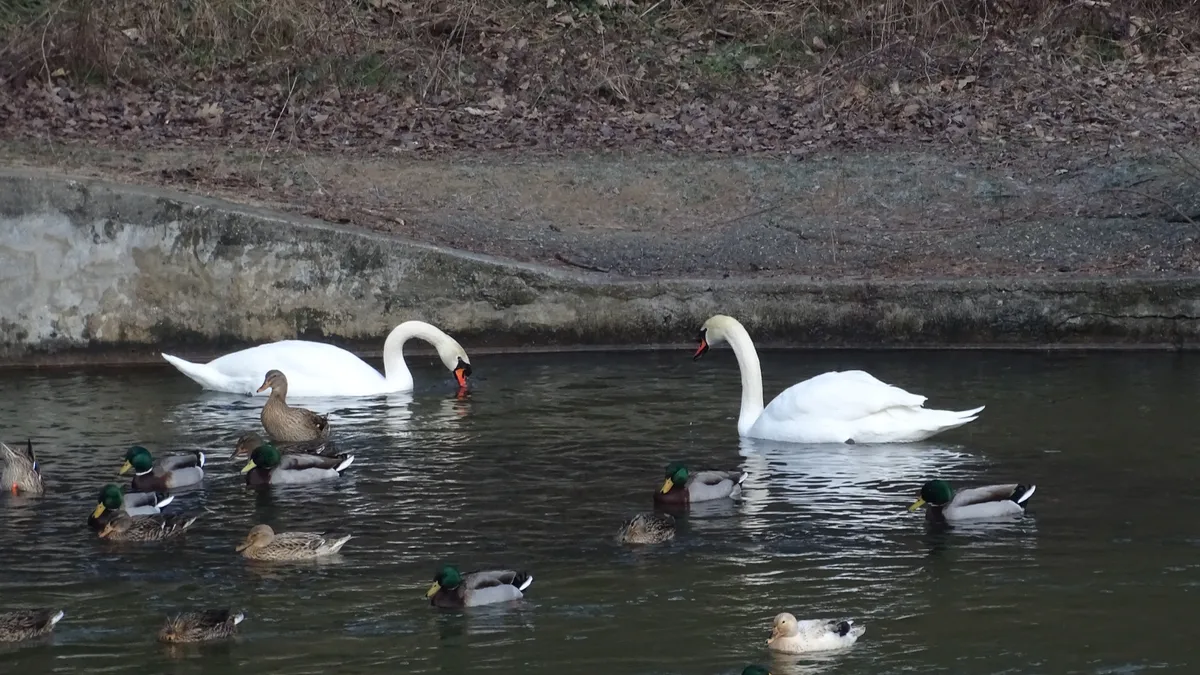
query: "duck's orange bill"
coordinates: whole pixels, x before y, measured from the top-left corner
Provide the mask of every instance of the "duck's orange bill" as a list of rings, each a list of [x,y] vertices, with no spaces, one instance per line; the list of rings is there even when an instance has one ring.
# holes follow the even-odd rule
[[[664,482],[661,489],[661,493],[665,494],[669,492],[673,488],[674,484],[673,480],[671,478],[667,478]]]

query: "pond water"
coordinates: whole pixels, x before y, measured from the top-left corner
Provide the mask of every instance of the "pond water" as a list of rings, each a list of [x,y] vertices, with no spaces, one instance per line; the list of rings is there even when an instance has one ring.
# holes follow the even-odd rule
[[[305,406],[329,412],[343,446],[358,455],[354,466],[336,483],[255,491],[243,485],[228,455],[238,434],[257,428],[260,400],[203,391],[172,369],[0,375],[0,436],[10,442],[34,437],[49,487],[43,499],[0,498],[0,607],[52,605],[67,611],[51,639],[0,650],[0,672],[224,673],[245,666],[276,673],[444,673],[625,675],[739,673],[747,663],[767,664],[775,674],[1196,672],[1200,659],[1186,635],[1200,591],[1200,496],[1193,407],[1200,398],[1200,358],[1170,354],[897,353],[763,351],[768,398],[793,382],[829,369],[865,368],[882,379],[929,396],[929,406],[960,409],[987,404],[979,420],[918,445],[807,447],[738,440],[735,427],[740,385],[732,352],[719,348],[695,364],[686,352],[478,356],[470,396],[457,399],[447,374],[427,357],[412,358],[418,391],[358,402],[304,399]],[[208,509],[184,540],[132,547],[98,540],[85,523],[101,484],[113,480],[125,448],[136,441],[155,449],[205,448],[211,458],[202,488],[180,492],[172,508]],[[695,506],[674,543],[639,550],[619,546],[613,538],[624,517],[648,509],[666,463],[679,458],[694,466],[748,470],[743,499]],[[1032,481],[1039,488],[1021,522],[938,530],[905,509],[924,480],[940,476],[958,485]],[[465,567],[519,567],[536,580],[521,603],[457,612],[429,608],[423,593],[443,560]],[[262,566],[245,562],[232,549],[260,521],[282,530],[345,531],[355,535],[339,557],[319,565]],[[854,617],[868,628],[853,649],[819,658],[774,657],[764,648],[773,615],[783,610],[804,617]],[[167,649],[154,641],[165,614],[183,609],[230,605],[247,611],[239,639],[201,647]]]

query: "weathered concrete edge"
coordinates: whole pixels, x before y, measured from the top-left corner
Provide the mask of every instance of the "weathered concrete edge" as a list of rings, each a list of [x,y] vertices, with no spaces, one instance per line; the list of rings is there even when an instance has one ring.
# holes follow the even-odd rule
[[[120,287],[73,321],[77,328],[37,335],[30,331],[30,317],[0,305],[0,365],[155,361],[160,350],[205,354],[252,343],[297,336],[314,337],[375,352],[393,324],[420,317],[440,325],[470,349],[525,348],[675,344],[689,340],[706,317],[719,311],[739,317],[761,345],[843,347],[1165,347],[1190,350],[1200,344],[1200,279],[992,279],[871,282],[816,282],[804,279],[640,280],[519,263],[182,193],[23,170],[0,170],[0,219],[64,218],[85,234],[79,274],[89,274],[87,255],[112,254],[113,246],[135,234],[130,274],[110,279]],[[0,274],[13,263],[11,250],[0,247]]]

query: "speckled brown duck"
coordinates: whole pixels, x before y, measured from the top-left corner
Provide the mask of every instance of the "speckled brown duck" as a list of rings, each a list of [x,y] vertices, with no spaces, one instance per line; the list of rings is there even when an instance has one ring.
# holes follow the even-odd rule
[[[224,608],[181,613],[168,619],[158,634],[158,641],[169,644],[205,642],[227,638],[236,634],[236,628],[244,619],[244,614]]]
[[[327,439],[329,434],[329,424],[327,416],[319,414],[307,409],[289,406],[286,401],[287,391],[287,379],[283,372],[278,370],[271,370],[266,374],[263,384],[259,387],[258,392],[270,389],[271,393],[263,407],[260,417],[261,422],[269,437],[278,442],[285,443],[295,443]]]

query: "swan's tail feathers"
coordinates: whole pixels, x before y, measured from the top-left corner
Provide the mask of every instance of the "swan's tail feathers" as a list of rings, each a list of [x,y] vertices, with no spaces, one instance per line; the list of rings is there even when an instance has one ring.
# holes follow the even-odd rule
[[[929,424],[927,428],[932,435],[960,427],[975,420],[984,408],[984,405],[974,409],[961,411],[928,410],[926,417]]]
[[[1011,499],[1016,503],[1020,505],[1022,504],[1032,497],[1036,489],[1036,485],[1031,485],[1027,486],[1018,484],[1014,490]]]
[[[954,414],[964,419],[964,423],[971,421],[977,418],[980,413],[984,410],[986,406],[980,406],[970,410],[953,412]]]
[[[239,390],[236,383],[232,378],[217,371],[206,364],[196,364],[174,356],[163,353],[162,357],[182,373],[205,389],[225,392],[244,393]]]

